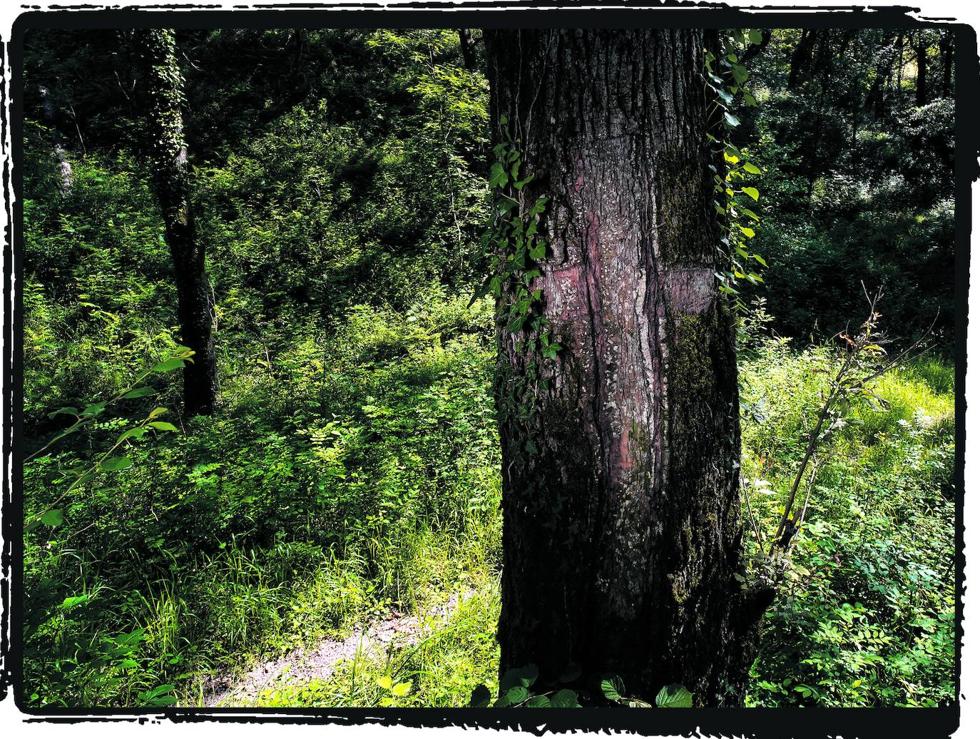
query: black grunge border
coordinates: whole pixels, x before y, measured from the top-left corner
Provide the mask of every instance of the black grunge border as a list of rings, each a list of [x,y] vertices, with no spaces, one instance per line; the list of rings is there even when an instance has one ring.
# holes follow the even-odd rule
[[[465,0],[458,2],[432,0],[385,6],[382,2],[239,4],[227,10],[214,5],[165,5],[119,8],[91,5],[62,5],[43,10],[29,6],[13,22],[11,37],[0,48],[0,74],[11,69],[9,100],[6,85],[0,86],[0,140],[4,146],[0,175],[9,222],[5,230],[3,289],[3,435],[2,536],[0,595],[0,702],[10,693],[25,722],[68,723],[90,722],[171,723],[200,722],[281,723],[513,729],[533,733],[582,731],[631,732],[646,736],[675,735],[778,737],[910,737],[928,739],[950,736],[960,725],[960,703],[934,708],[689,709],[672,711],[601,708],[566,711],[541,709],[409,708],[281,708],[259,709],[210,708],[34,709],[25,705],[22,667],[23,579],[23,300],[18,288],[23,272],[22,139],[23,50],[25,33],[31,29],[182,28],[406,28],[633,27],[637,26],[723,28],[946,28],[954,33],[956,82],[955,117],[955,455],[954,478],[956,509],[956,696],[961,696],[961,665],[963,573],[966,337],[972,183],[980,174],[977,157],[980,140],[980,89],[976,33],[971,26],[945,18],[927,19],[914,16],[920,9],[907,6],[729,6],[722,3],[678,0],[567,0]],[[4,145],[9,130],[13,150]]]

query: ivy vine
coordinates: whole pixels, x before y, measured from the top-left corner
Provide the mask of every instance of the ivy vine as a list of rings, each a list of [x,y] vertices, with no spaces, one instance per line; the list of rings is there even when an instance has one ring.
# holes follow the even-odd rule
[[[500,116],[500,126],[504,139],[493,148],[494,160],[491,166],[489,184],[492,192],[493,220],[484,237],[484,248],[490,253],[490,275],[475,297],[491,294],[497,301],[497,320],[512,334],[526,333],[526,343],[518,344],[520,350],[533,349],[535,354],[554,360],[562,347],[551,336],[548,320],[543,313],[544,301],[541,288],[534,288],[534,280],[542,275],[540,265],[547,255],[547,241],[539,230],[549,198],[543,195],[532,197],[527,187],[535,176],[522,170],[523,158],[507,127],[508,116]]]
[[[710,113],[720,113],[721,124],[720,135],[707,134],[716,158],[720,155],[726,166],[709,165],[713,174],[715,197],[714,207],[719,218],[723,235],[719,248],[723,266],[716,274],[721,292],[732,296],[736,310],[745,311],[746,307],[739,294],[739,283],[759,284],[764,280],[757,270],[768,266],[764,258],[750,247],[750,242],[756,235],[755,227],[762,218],[747,204],[759,202],[759,189],[746,183],[763,174],[762,169],[749,161],[749,151],[732,144],[729,133],[741,124],[733,111],[738,103],[750,107],[758,106],[757,98],[744,86],[750,76],[745,66],[739,63],[738,51],[750,45],[763,43],[761,31],[737,29],[720,34],[721,56],[708,49],[705,53],[705,78],[707,86],[714,92],[714,107]]]

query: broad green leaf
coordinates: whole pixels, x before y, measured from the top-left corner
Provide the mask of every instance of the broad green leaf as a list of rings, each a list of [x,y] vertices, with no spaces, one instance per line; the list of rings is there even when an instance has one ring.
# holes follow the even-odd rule
[[[600,687],[601,691],[606,698],[611,701],[617,702],[622,699],[622,694],[625,690],[625,686],[621,678],[616,675],[610,675],[605,677],[601,680]]]
[[[756,188],[750,187],[743,187],[741,191],[750,196],[753,200],[758,201],[759,197],[759,192]]]
[[[755,29],[750,29],[748,35],[749,42],[756,45],[761,44],[763,40],[763,35],[759,30]]]
[[[160,421],[150,421],[148,425],[155,429],[162,431],[176,432],[180,429],[173,424],[168,422]]]
[[[113,472],[127,469],[133,466],[133,462],[129,457],[121,456],[116,456],[102,461],[99,465],[100,469],[107,472]]]
[[[152,387],[144,386],[129,391],[122,396],[123,399],[135,399],[155,394],[155,391]]]
[[[506,690],[502,696],[495,702],[495,707],[508,707],[516,705],[527,699],[528,695],[528,691],[526,687],[522,686],[515,686]]]
[[[391,690],[392,694],[398,697],[403,697],[409,694],[412,688],[412,684],[409,680],[408,682],[402,682],[395,684]]]
[[[517,686],[529,687],[533,685],[539,675],[537,666],[533,664],[518,668],[510,668],[504,672],[501,681],[501,689],[506,690],[512,687]]]
[[[743,169],[750,174],[759,175],[763,172],[755,165],[750,162],[744,162],[742,166]]]
[[[61,414],[75,415],[76,417],[80,413],[78,409],[70,406],[66,406],[58,409],[48,414],[48,418],[53,418]]]
[[[90,600],[90,594],[85,594],[66,597],[60,605],[60,608],[64,610],[69,610],[74,607]]]
[[[88,405],[82,410],[81,415],[84,417],[93,417],[99,415],[105,410],[106,404],[105,402],[100,402],[98,403],[93,403]]]
[[[572,690],[566,688],[558,691],[551,698],[551,703],[553,707],[560,708],[574,708],[581,707],[579,703],[577,694]]]
[[[393,680],[390,676],[386,675],[377,679],[377,685],[382,688],[386,690],[390,690],[393,686]]]
[[[693,704],[693,696],[684,686],[677,684],[672,684],[663,687],[656,696],[655,701],[658,708],[691,708]]]
[[[168,372],[184,366],[185,360],[178,357],[174,357],[163,361],[153,366],[151,371],[159,373]]]
[[[40,521],[47,526],[54,528],[62,524],[64,521],[63,512],[59,509],[52,509],[47,511],[40,517]]]
[[[739,119],[730,113],[725,111],[724,116],[724,120],[727,125],[733,128],[740,125]]]
[[[551,708],[551,702],[547,696],[541,695],[537,695],[531,697],[524,705],[528,708]]]
[[[148,429],[144,427],[135,427],[125,431],[118,437],[116,442],[117,444],[131,438],[142,438],[148,431]]]

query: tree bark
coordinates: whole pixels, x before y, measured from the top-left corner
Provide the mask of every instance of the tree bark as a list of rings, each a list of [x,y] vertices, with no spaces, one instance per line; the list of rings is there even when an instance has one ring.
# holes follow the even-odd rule
[[[458,34],[460,45],[461,54],[463,58],[464,67],[468,70],[473,71],[477,70],[476,51],[475,43],[470,29],[458,29]]]
[[[174,32],[167,29],[152,29],[139,32],[137,43],[144,69],[147,101],[147,143],[152,161],[154,188],[162,211],[166,239],[172,258],[178,297],[178,312],[183,344],[194,351],[193,361],[184,366],[184,413],[189,416],[213,413],[217,389],[215,350],[213,332],[214,313],[212,295],[206,270],[204,249],[196,239],[193,209],[191,202],[191,168],[188,160],[181,107],[184,101],[183,78],[177,62]]]
[[[920,107],[926,105],[928,101],[927,74],[927,42],[923,35],[922,31],[919,31],[917,42],[914,47],[916,62],[916,91],[915,104]]]
[[[543,685],[554,684],[563,672],[581,670],[583,682],[604,671],[621,675],[632,693],[651,697],[666,683],[683,683],[703,706],[741,704],[753,629],[770,596],[746,596],[740,588],[741,527],[738,492],[739,431],[733,322],[715,281],[720,233],[713,206],[708,105],[702,73],[704,40],[700,31],[543,30],[485,32],[491,90],[491,122],[503,116],[534,179],[526,189],[550,199],[544,223],[550,245],[533,286],[543,291],[543,316],[563,348],[553,360],[538,356],[525,328],[514,334],[498,319],[498,362],[495,392],[503,457],[503,601],[499,629],[502,669],[537,664]]]
[[[950,97],[952,90],[952,81],[953,53],[952,32],[947,29],[942,31],[940,46],[940,50],[942,57],[942,74],[941,93],[942,97]]]
[[[49,126],[51,133],[53,154],[57,165],[59,192],[64,197],[70,195],[73,185],[73,170],[66,151],[63,145],[62,137],[57,125],[58,113],[54,102],[47,88],[39,85],[38,91],[42,101],[42,114],[44,122]]]
[[[788,87],[793,90],[800,85],[804,77],[809,71],[813,49],[818,37],[818,30],[802,29],[800,39],[795,47],[790,60],[790,68],[788,78]]]

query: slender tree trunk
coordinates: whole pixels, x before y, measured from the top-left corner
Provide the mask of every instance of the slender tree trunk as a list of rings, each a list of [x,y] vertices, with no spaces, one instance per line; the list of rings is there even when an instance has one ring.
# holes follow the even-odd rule
[[[476,46],[473,38],[472,33],[469,29],[458,29],[458,33],[460,44],[460,48],[465,68],[472,71],[477,69],[476,52]]]
[[[897,64],[895,80],[895,92],[898,99],[901,100],[902,92],[902,82],[904,77],[905,51],[904,45],[905,33],[899,33],[897,40]]]
[[[532,287],[543,290],[543,316],[563,348],[554,359],[542,359],[526,328],[514,333],[498,320],[498,370],[495,385],[503,458],[504,559],[502,612],[500,622],[501,668],[537,664],[543,684],[553,684],[565,670],[582,670],[581,681],[606,670],[623,676],[629,690],[651,697],[665,683],[682,682],[702,705],[740,704],[753,628],[768,599],[749,606],[739,585],[741,536],[738,490],[739,429],[733,323],[715,280],[720,232],[714,212],[701,31],[547,31],[485,32],[491,83],[491,121],[508,115],[507,127],[535,178],[527,187],[532,197],[549,197],[545,222],[550,247]]]
[[[914,49],[916,61],[916,95],[915,100],[916,106],[923,106],[927,104],[928,100],[927,77],[927,43],[920,30]]]
[[[950,97],[952,90],[952,82],[953,52],[952,33],[947,29],[942,32],[940,44],[940,49],[942,57],[942,81],[941,83],[942,97]]]
[[[809,70],[813,48],[817,39],[817,30],[801,29],[800,39],[795,47],[790,60],[790,69],[788,79],[788,87],[792,89],[798,87],[804,76]]]
[[[38,90],[42,100],[42,113],[44,121],[51,128],[52,147],[55,160],[57,164],[59,193],[64,197],[70,195],[73,185],[73,170],[62,141],[62,137],[57,126],[58,116],[56,106],[47,88],[41,85]]]
[[[177,61],[174,33],[166,28],[138,32],[137,44],[144,66],[148,112],[147,140],[152,159],[154,186],[163,216],[166,240],[172,256],[178,297],[178,311],[183,343],[195,352],[193,361],[184,367],[184,411],[186,415],[210,414],[214,409],[217,385],[213,330],[214,314],[211,290],[206,271],[204,250],[196,238],[190,191],[190,165],[188,161],[181,107],[184,101],[183,80]]]

